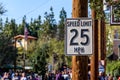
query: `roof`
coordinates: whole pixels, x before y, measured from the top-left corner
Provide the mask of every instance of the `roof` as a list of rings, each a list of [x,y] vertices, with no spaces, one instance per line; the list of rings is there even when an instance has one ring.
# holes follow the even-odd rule
[[[14,39],[23,38],[25,38],[25,36],[23,35],[18,35],[14,37]],[[38,39],[35,37],[31,36],[27,36],[28,39]]]

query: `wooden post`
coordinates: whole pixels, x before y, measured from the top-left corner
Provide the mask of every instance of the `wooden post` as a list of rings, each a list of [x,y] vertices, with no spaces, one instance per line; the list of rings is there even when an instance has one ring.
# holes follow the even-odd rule
[[[106,51],[106,31],[105,27],[104,16],[102,16],[99,20],[98,29],[99,27],[98,32],[100,34],[97,34],[101,37],[98,37],[99,41],[99,60],[104,60],[105,59]],[[101,9],[101,14],[104,14],[103,7],[101,7],[101,8],[100,11]],[[101,0],[100,3],[101,4],[103,4],[103,0]]]
[[[88,56],[72,56],[72,80],[88,80]],[[72,9],[72,16],[73,18],[86,17],[88,16],[88,0],[73,0]]]
[[[99,30],[98,25],[98,20],[96,18],[96,12],[93,8],[92,10],[92,16],[93,22],[94,36],[94,52],[92,56],[91,57],[91,80],[98,80],[98,60],[99,46],[99,36],[100,38],[99,33],[98,28]]]
[[[100,44],[101,51],[100,49],[100,60],[104,60],[104,71],[105,69],[104,76],[106,73],[105,74],[106,70],[106,58],[105,60],[106,56],[106,32],[105,21],[104,16],[100,18],[102,19],[99,20],[100,26],[99,24],[100,28],[100,40],[101,38],[100,42],[101,46]],[[103,7],[101,7],[102,14],[104,14]],[[103,4],[103,0],[101,0],[101,4]]]
[[[100,21],[100,25],[101,29],[100,28],[101,32],[100,30],[101,34],[101,60],[104,60],[106,56],[106,32],[105,21],[104,17],[105,16],[101,17]],[[104,13],[103,8],[101,10],[103,11],[103,15]],[[103,3],[103,0],[100,2]]]

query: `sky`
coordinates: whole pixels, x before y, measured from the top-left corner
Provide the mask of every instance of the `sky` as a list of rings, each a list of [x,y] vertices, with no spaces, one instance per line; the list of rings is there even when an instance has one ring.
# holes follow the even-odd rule
[[[46,12],[50,12],[50,8],[51,6],[53,7],[53,11],[55,15],[55,18],[58,22],[59,18],[60,11],[64,6],[64,8],[67,13],[67,17],[70,18],[71,18],[72,8],[72,0],[0,0],[0,4],[1,2],[2,4],[7,11],[3,16],[2,14],[2,18],[4,22],[7,16],[9,20],[14,19],[16,20],[16,23],[21,23],[22,21],[23,16],[26,15],[27,22],[31,22],[30,21],[31,18],[35,19],[40,15],[42,18],[43,21],[45,11]]]

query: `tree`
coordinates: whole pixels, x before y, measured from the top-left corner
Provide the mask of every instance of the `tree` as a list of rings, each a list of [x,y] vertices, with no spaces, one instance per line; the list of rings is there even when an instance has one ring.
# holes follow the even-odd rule
[[[64,44],[64,41],[62,40],[58,41],[56,38],[52,38],[50,41],[50,50],[51,54],[50,52],[50,58],[52,55],[52,60],[55,66],[54,65],[54,69],[56,69],[56,70],[62,67],[62,64],[69,65],[67,66],[71,67],[71,57],[69,56],[65,56],[64,51],[64,46],[63,48]]]
[[[117,77],[120,75],[120,61],[114,61],[110,62],[112,61],[107,61],[106,72],[107,74],[111,74],[112,76]]]
[[[33,44],[30,44],[33,46],[31,47],[35,49],[33,51],[29,50],[30,49],[32,48],[28,48],[28,49],[28,53],[30,51],[31,53],[30,55],[29,53],[29,58],[30,56],[29,60],[34,63],[32,63],[33,65],[34,71],[38,73],[43,76],[43,79],[47,70],[46,68],[48,60],[49,60],[49,56],[50,50],[49,51],[50,47],[48,42],[44,42],[44,40],[38,39],[38,41]]]
[[[8,10],[5,10],[1,2],[0,5],[0,15],[2,15]]]
[[[15,24],[15,20],[11,20],[11,24],[9,21],[8,23],[8,18],[6,18],[6,21],[4,26],[3,27],[2,18],[0,21],[0,31],[1,29],[0,34],[0,65],[6,64],[13,63],[15,58],[15,54],[17,51],[13,45],[12,47],[12,40],[14,33],[14,28],[16,27]],[[8,10],[5,10],[1,2],[0,5],[0,15],[2,15]]]
[[[63,7],[61,11],[60,10],[60,15],[59,16],[60,20],[58,26],[58,40],[64,40],[64,30],[65,24],[64,23],[67,16],[66,12]]]
[[[13,38],[15,35],[16,33],[17,35],[17,27],[16,23],[14,19],[11,19],[11,23],[10,21],[9,23],[7,18],[6,23],[4,27],[4,33],[9,37],[13,39]]]
[[[43,25],[43,35],[48,38],[52,38],[56,37],[57,27],[56,22],[54,18],[54,14],[52,6],[50,9],[50,13],[46,12],[45,13],[45,17],[44,15],[45,19]]]
[[[3,27],[3,21],[1,17],[0,22],[0,33],[2,31]]]
[[[0,65],[13,63],[15,58],[16,53],[17,51],[15,47],[13,46],[10,38],[5,36],[2,32],[1,34],[0,39]]]
[[[26,24],[26,16],[24,16],[22,20],[22,23],[18,25],[17,32],[19,35],[24,35],[24,27]],[[28,24],[27,26],[29,26]]]
[[[15,29],[16,29],[16,24],[14,19],[12,19],[10,23],[8,20],[8,18],[6,18],[6,21],[4,26],[3,28],[1,23],[1,30],[0,41],[1,39],[0,44],[0,48],[1,58],[2,56],[1,60],[1,64],[4,64],[13,63],[14,60],[17,52],[17,49],[11,44],[13,44],[12,40],[13,42],[13,38],[15,35],[15,33],[17,33]]]
[[[106,53],[107,55],[112,53],[113,51],[113,38],[114,32],[113,34],[114,30],[113,32],[114,28],[115,27],[112,27],[106,24],[106,39],[107,37],[106,42],[106,50],[107,52]]]
[[[63,64],[67,64],[65,65],[71,66],[71,57],[67,56],[67,58],[64,53],[64,46],[63,48],[64,44],[64,41],[59,41],[55,38],[50,39],[48,43],[47,40],[46,40],[39,38],[37,42],[34,42],[29,45],[28,49],[28,53],[32,53],[28,55],[31,57],[29,58],[31,63],[33,61],[31,60],[36,60],[39,55],[40,58],[43,57],[46,59],[47,63],[54,64],[54,67],[53,67],[55,70],[60,68],[62,65]],[[42,56],[42,53],[45,52],[44,54],[47,56]],[[36,61],[32,63],[33,65]],[[41,52],[42,51],[44,52]]]
[[[29,35],[36,37],[38,37],[40,33],[39,33],[41,30],[41,25],[42,27],[41,21],[42,23],[41,19],[41,16],[38,16],[38,19],[35,19],[33,23],[31,18],[31,22],[29,28],[29,33],[30,31]]]

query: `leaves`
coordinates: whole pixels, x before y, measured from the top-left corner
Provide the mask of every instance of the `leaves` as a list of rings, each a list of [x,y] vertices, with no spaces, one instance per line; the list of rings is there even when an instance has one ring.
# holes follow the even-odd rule
[[[106,62],[108,63],[106,68],[106,72],[111,74],[114,75],[114,73],[117,71],[115,70],[120,71],[120,62],[118,61],[113,61],[111,62]]]
[[[60,12],[60,16],[59,14],[60,20],[58,26],[58,30],[57,28],[58,32],[57,35],[58,33],[58,38],[57,36],[58,40],[64,40],[64,32],[65,30],[64,26],[65,28],[65,23],[64,23],[67,16],[66,12],[63,7],[61,11]]]
[[[90,0],[90,8],[95,10],[96,14],[96,19],[104,18],[105,16],[105,15],[102,9],[103,9],[103,2],[101,0],[95,1],[97,0]]]
[[[31,19],[30,23],[28,22],[26,22],[26,17],[23,17],[22,22],[20,24],[16,24],[15,20],[14,19],[8,20],[10,19],[6,18],[5,25],[2,24],[3,22],[1,18],[0,24],[1,32],[0,31],[1,36],[0,41],[1,39],[0,46],[0,52],[2,57],[4,58],[7,56],[3,54],[4,52],[4,51],[8,51],[5,49],[8,49],[8,43],[10,43],[12,44],[13,37],[19,34],[23,35],[24,33],[24,27],[25,21],[28,25],[29,36],[30,35],[38,38],[33,42],[29,43],[28,50],[26,56],[28,56],[26,62],[27,60],[26,66],[29,62],[30,64],[28,65],[34,66],[34,70],[40,74],[44,74],[46,71],[47,70],[46,67],[48,64],[49,63],[55,63],[55,69],[58,69],[58,66],[56,65],[62,65],[62,63],[66,64],[70,64],[71,63],[71,59],[70,57],[66,57],[64,53],[64,29],[65,25],[64,22],[67,16],[67,14],[63,7],[61,11],[60,12],[60,19],[58,24],[57,24],[55,19],[54,16],[53,8],[51,6],[50,11],[51,12],[45,12],[45,17],[43,23],[40,16],[39,15],[37,19]],[[16,52],[18,55],[19,60],[22,61],[21,59],[22,59],[23,50],[22,48],[18,48],[18,52]],[[8,50],[9,52],[5,52],[7,54],[10,53],[14,55],[9,56],[9,59],[13,58],[11,57],[12,56],[17,56],[13,54],[14,52],[14,50],[12,51]],[[6,62],[5,61],[5,59],[2,59],[1,57],[0,61]],[[57,56],[53,57],[54,53]],[[13,64],[12,62],[11,64]],[[20,65],[22,65],[21,63]],[[19,56],[20,55],[22,56]]]
[[[0,5],[0,15],[2,15],[8,10],[5,10],[1,2]]]

